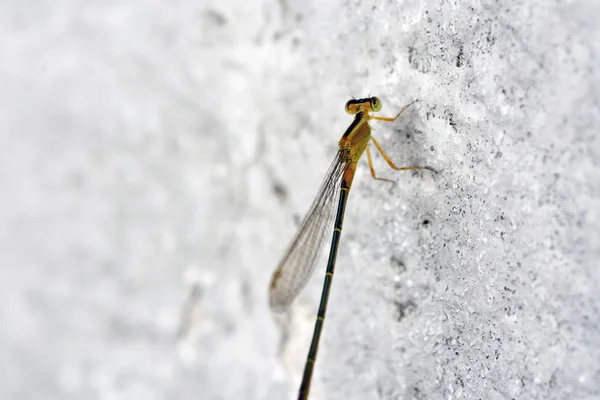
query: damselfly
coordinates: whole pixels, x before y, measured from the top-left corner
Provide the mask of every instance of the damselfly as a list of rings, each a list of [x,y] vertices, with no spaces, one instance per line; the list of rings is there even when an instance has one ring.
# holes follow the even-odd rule
[[[373,178],[388,181],[387,179],[377,177],[372,162],[369,146],[370,140],[393,170],[433,169],[429,167],[412,166],[408,167],[397,167],[391,160],[371,133],[370,120],[393,122],[413,103],[408,104],[393,118],[389,118],[371,115],[370,112],[379,112],[382,107],[380,99],[375,97],[347,101],[345,108],[347,113],[355,115],[354,120],[340,139],[337,155],[328,170],[317,194],[297,233],[272,276],[270,287],[270,307],[275,312],[281,312],[289,306],[306,284],[311,276],[323,243],[325,233],[333,218],[334,199],[338,186],[340,192],[333,230],[333,235],[320,303],[311,344],[305,366],[298,399],[307,399],[327,306],[341,233],[346,204],[358,162],[362,155],[366,151],[369,167]]]

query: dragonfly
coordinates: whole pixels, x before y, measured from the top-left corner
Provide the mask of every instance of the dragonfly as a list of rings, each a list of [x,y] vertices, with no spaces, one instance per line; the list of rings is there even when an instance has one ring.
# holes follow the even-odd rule
[[[370,120],[393,122],[416,100],[407,105],[393,118],[379,116],[370,114],[382,110],[382,101],[377,97],[372,97],[349,100],[345,106],[346,113],[356,116],[339,141],[337,153],[325,176],[314,200],[300,226],[272,276],[269,288],[269,302],[271,310],[276,313],[285,311],[306,285],[312,275],[325,238],[325,233],[334,219],[333,234],[316,321],[299,391],[298,399],[303,400],[308,398],[315,363],[329,298],[341,235],[344,216],[349,193],[360,158],[366,152],[371,175],[375,179],[394,182],[377,176],[374,169],[370,149],[371,141],[390,167],[397,171],[428,169],[436,172],[432,167],[422,166],[396,167],[379,143],[371,134]],[[339,197],[336,211],[334,214],[335,195],[339,187]]]

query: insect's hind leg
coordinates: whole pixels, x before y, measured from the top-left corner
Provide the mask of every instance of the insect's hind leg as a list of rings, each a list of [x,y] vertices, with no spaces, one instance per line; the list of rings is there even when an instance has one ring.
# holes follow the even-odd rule
[[[425,169],[430,170],[434,172],[438,172],[436,170],[428,166],[415,166],[401,167],[397,167],[389,157],[375,138],[371,136],[371,139],[380,153],[388,164],[392,169],[397,171],[412,170],[416,170]],[[369,152],[366,153],[371,164],[371,161]],[[368,146],[367,149],[368,152]],[[372,173],[373,175],[373,170]]]
[[[394,181],[390,180],[391,179],[377,177],[375,171],[373,164],[369,146],[369,144],[368,143],[366,148],[367,158],[371,174],[374,179],[388,182],[392,183],[396,183]]]

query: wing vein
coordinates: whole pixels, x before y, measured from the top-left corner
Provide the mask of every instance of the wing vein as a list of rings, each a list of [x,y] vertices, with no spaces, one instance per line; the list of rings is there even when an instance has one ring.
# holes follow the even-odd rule
[[[340,150],[338,151],[325,176],[315,198],[294,238],[285,253],[272,278],[270,288],[270,306],[273,311],[280,312],[286,309],[298,295],[312,275],[316,261],[322,250],[326,230],[331,226],[333,219],[336,194],[339,190],[341,178],[346,166]]]

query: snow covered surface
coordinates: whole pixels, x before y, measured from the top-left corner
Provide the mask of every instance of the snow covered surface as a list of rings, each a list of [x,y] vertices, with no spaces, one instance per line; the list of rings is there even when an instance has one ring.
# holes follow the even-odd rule
[[[373,180],[363,159],[352,189],[311,398],[317,399],[600,399],[600,34],[597,1],[302,1],[59,1],[25,2],[9,0],[0,3],[0,236],[0,399],[286,399],[295,397],[313,325],[324,268],[322,261],[309,285],[286,316],[275,318],[267,308],[268,279],[310,202],[335,151],[338,138],[352,119],[342,109],[349,97],[381,96],[387,117],[415,98],[421,99],[393,124],[373,122],[375,136],[398,165],[428,164],[441,172],[394,172],[376,155],[377,174],[395,180],[396,185]]]

